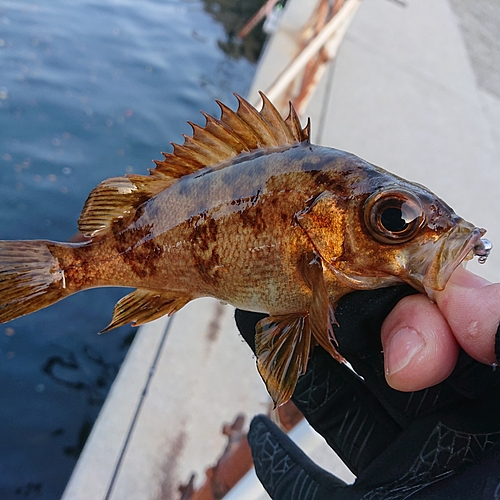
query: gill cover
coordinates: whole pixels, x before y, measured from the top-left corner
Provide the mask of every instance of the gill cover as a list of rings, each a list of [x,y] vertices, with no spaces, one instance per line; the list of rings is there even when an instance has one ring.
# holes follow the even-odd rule
[[[324,191],[314,199],[310,206],[295,215],[295,218],[298,223],[307,234],[321,256],[326,262],[330,263],[336,260],[343,254],[344,238],[346,218],[345,209],[342,208],[339,198],[332,191]]]

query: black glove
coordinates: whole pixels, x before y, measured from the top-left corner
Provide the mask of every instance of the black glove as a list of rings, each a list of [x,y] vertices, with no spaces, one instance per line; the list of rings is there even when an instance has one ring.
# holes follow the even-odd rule
[[[292,399],[315,430],[322,435],[357,478],[353,485],[348,485],[317,466],[282,432],[265,416],[255,416],[250,428],[249,437],[257,475],[273,500],[378,499],[500,499],[500,371],[479,363],[462,351],[454,371],[444,382],[427,389],[410,393],[399,392],[389,387],[385,380],[380,330],[384,319],[401,298],[416,292],[407,285],[385,289],[350,293],[340,301],[335,314],[340,327],[334,327],[339,351],[351,364],[356,373],[336,361],[317,345],[314,350],[306,373],[300,377]],[[236,321],[241,334],[254,350],[255,325],[264,315],[236,310]]]

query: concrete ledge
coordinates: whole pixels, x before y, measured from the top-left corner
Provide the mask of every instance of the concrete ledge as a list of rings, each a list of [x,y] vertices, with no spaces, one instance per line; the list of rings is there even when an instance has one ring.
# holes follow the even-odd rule
[[[251,351],[239,336],[234,323],[232,307],[223,305],[211,299],[199,299],[189,304],[170,319],[163,318],[141,327],[97,421],[63,496],[64,500],[89,499],[125,499],[174,498],[179,485],[188,481],[191,473],[196,472],[201,481],[204,477],[204,470],[216,460],[227,442],[221,432],[222,423],[233,421],[238,413],[247,414],[247,422],[253,414],[269,411],[270,400],[257,372]]]

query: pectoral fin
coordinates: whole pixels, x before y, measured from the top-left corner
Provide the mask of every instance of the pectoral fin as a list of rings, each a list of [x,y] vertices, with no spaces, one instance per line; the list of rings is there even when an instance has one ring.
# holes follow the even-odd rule
[[[329,299],[323,273],[323,268],[320,257],[313,252],[303,255],[301,262],[301,273],[306,283],[312,292],[312,299],[309,314],[309,321],[312,335],[318,344],[335,358],[337,361],[341,362],[345,359],[338,353],[333,344],[335,340],[332,324],[335,321],[333,309]]]
[[[299,376],[306,371],[311,345],[311,335],[307,316],[291,315],[264,318],[258,322],[256,329],[256,350],[258,370],[276,407],[282,405],[291,398]]]
[[[110,330],[132,322],[134,327],[154,320],[165,315],[170,315],[179,310],[193,298],[177,294],[138,289],[127,295],[118,301],[114,308],[112,321],[101,333],[106,332]]]
[[[291,398],[295,389],[299,376],[305,373],[311,349],[317,343],[338,361],[341,362],[345,359],[338,353],[334,346],[335,339],[332,324],[335,320],[333,309],[329,300],[323,273],[321,259],[315,252],[310,252],[301,259],[300,268],[303,279],[312,292],[312,298],[309,310],[303,314],[276,316],[271,316],[263,319],[257,323],[255,340],[258,370],[276,406],[283,404]]]

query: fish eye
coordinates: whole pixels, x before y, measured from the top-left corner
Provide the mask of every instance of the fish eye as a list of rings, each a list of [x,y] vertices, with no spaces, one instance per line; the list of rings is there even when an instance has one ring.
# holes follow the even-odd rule
[[[373,194],[365,201],[364,212],[365,223],[367,228],[374,238],[383,243],[395,244],[407,242],[413,237],[424,222],[424,212],[420,200],[409,191],[402,189],[396,190],[380,191]]]

